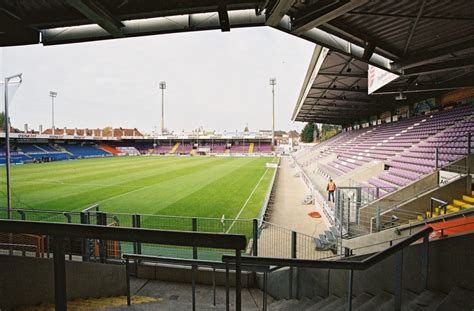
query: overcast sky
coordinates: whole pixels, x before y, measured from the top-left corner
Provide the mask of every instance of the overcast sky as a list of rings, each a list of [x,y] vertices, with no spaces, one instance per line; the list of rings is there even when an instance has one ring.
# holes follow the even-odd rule
[[[270,77],[277,77],[276,96],[276,128],[286,130],[303,128],[301,124],[291,122],[291,117],[314,47],[312,43],[270,28],[234,29],[230,32],[210,31],[163,35],[45,47],[40,45],[5,48],[0,53],[0,66],[4,76],[23,72],[23,83],[16,93],[10,108],[12,124],[20,129],[26,123],[35,128],[41,124],[45,127],[51,127],[51,105],[49,90],[58,91],[55,107],[55,121],[57,127],[80,128],[93,128],[109,126],[135,127],[149,133],[160,124],[161,99],[157,83],[163,80],[167,82],[165,94],[165,128],[176,131],[189,131],[201,126],[209,130],[227,131],[243,130],[247,122],[251,131],[271,128],[271,88],[268,81]]]

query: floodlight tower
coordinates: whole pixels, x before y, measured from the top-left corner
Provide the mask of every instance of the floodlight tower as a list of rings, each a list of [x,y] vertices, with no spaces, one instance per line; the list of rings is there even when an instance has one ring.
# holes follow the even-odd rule
[[[8,88],[10,81],[14,79],[19,79],[15,82],[21,85],[22,79],[22,74],[17,74],[17,75],[6,77],[4,81],[4,101],[5,105],[4,110],[4,127],[5,131],[6,153],[6,184],[7,190],[6,188],[7,204],[7,219],[11,219],[12,215],[11,196],[10,173],[11,156],[10,151],[10,125],[9,112],[8,107],[9,109],[8,94]]]
[[[166,88],[166,83],[165,81],[161,81],[159,84],[159,88],[161,89],[161,109],[161,134],[164,134],[164,91]]]
[[[55,133],[55,129],[54,114],[54,98],[57,97],[58,93],[55,91],[50,91],[51,102],[52,106],[52,132],[53,136]]]
[[[275,148],[275,133],[274,135],[275,127],[275,92],[276,78],[270,78],[270,84],[272,87],[272,147]]]

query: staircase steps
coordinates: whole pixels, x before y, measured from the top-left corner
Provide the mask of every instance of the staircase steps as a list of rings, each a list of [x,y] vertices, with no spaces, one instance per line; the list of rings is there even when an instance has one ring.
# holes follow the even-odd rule
[[[438,306],[436,310],[440,311],[463,310],[474,310],[474,291],[458,287],[454,287]]]
[[[393,306],[391,303],[393,298],[392,294],[386,292],[382,292],[382,293],[377,295],[372,299],[371,299],[362,305],[358,310],[363,311],[383,310],[382,309],[382,308],[386,308],[390,305],[393,311]]]
[[[33,146],[38,149],[46,153],[50,153],[48,151],[42,148],[35,144]]]
[[[99,145],[100,149],[101,149],[105,151],[114,155],[116,155],[120,153],[120,151],[119,151],[115,148],[104,143],[100,143]]]
[[[248,153],[251,154],[253,153],[254,147],[254,143],[250,143],[249,146]]]
[[[406,310],[409,311],[435,310],[441,303],[446,296],[446,295],[441,293],[435,292],[428,290],[426,290],[421,293],[413,300],[406,306]]]
[[[271,311],[295,310],[303,310],[321,300],[321,298],[320,298],[313,299],[306,299],[296,300],[298,299],[284,300],[278,301],[273,303],[268,306],[268,310]]]
[[[303,310],[308,311],[315,311],[320,310],[338,300],[339,298],[338,296],[332,295],[328,297],[327,297],[312,305],[305,309]]]
[[[463,195],[463,201],[467,202],[468,203],[474,203],[474,197],[466,195]]]
[[[325,311],[332,311],[346,304],[347,300],[347,298],[345,297],[340,297],[340,298],[333,302],[318,310]]]
[[[170,154],[174,154],[178,148],[180,144],[181,143],[176,143],[173,147],[170,152]]]
[[[374,298],[374,296],[370,294],[366,293],[362,293],[352,299],[352,309],[355,310],[360,307],[365,303]],[[339,307],[332,309],[335,311],[344,311],[348,310],[348,307],[347,298],[343,305],[337,306]]]

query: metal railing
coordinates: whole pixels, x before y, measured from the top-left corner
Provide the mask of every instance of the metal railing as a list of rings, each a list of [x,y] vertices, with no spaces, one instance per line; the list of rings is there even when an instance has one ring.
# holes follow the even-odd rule
[[[94,205],[80,212],[74,211],[69,212],[23,209],[13,209],[13,214],[15,220],[44,221],[62,223],[89,224],[104,226],[110,225],[128,228],[137,228],[167,230],[233,234],[242,234],[246,236],[249,242],[245,251],[246,254],[291,258],[292,248],[297,250],[295,258],[316,259],[321,259],[334,256],[330,251],[320,251],[315,249],[315,237],[298,232],[269,222],[256,219],[227,219],[196,217],[164,216],[158,215],[113,213],[102,212],[99,205]],[[68,239],[66,250],[71,259],[74,255],[81,256],[83,261],[97,261],[104,262],[119,258],[122,253],[131,253],[145,255],[185,258],[190,259],[194,255],[192,247],[176,246],[156,245],[138,242],[133,243],[122,241],[115,247],[118,251],[111,255],[106,255],[113,246],[106,243],[98,243],[90,239]],[[202,247],[197,250],[198,259],[217,260],[229,250]],[[46,236],[44,255],[49,258],[50,254],[50,239]],[[0,209],[0,220],[2,217],[2,209]],[[94,252],[94,247],[99,249]]]
[[[365,270],[393,255],[397,256],[396,261],[396,265],[395,310],[401,310],[402,300],[403,249],[423,238],[422,247],[423,249],[421,258],[422,266],[420,278],[423,288],[427,288],[428,274],[429,250],[429,235],[433,232],[433,228],[428,227],[402,240],[398,243],[380,252],[374,254],[360,261],[348,260],[335,260],[331,261],[319,260],[288,259],[265,257],[243,257],[239,258],[236,256],[224,255],[222,261],[228,263],[235,263],[239,260],[242,264],[260,266],[258,265],[267,266],[297,268],[312,268],[327,269],[348,270],[349,274],[349,280],[347,296],[348,302],[348,310],[352,310],[352,298],[353,276],[354,270]],[[288,291],[292,292],[292,286],[290,286]]]
[[[230,270],[236,270],[236,264],[223,263],[222,261],[215,261],[192,259],[169,258],[169,257],[152,256],[129,254],[123,254],[124,260],[125,258],[127,282],[127,303],[130,307],[131,303],[130,278],[131,274],[130,264],[130,260],[133,260],[135,264],[139,262],[141,263],[146,262],[181,265],[182,266],[191,266],[192,270],[191,274],[192,296],[192,307],[193,311],[196,310],[196,272],[198,267],[208,267],[212,268],[213,306],[216,306],[216,270],[225,270],[226,307],[226,311],[230,310],[230,297],[229,293],[230,283]],[[270,272],[270,266],[241,265],[241,271],[243,271],[266,273]],[[267,300],[267,285],[264,281],[264,289],[263,302],[264,310],[266,310]]]
[[[65,259],[65,240],[74,238],[81,239],[95,239],[102,242],[109,241],[126,241],[136,243],[146,243],[166,245],[174,245],[190,247],[196,249],[199,247],[234,250],[236,259],[235,264],[236,278],[235,276],[236,309],[241,311],[241,253],[246,247],[247,243],[245,235],[213,233],[190,232],[157,230],[90,225],[59,223],[36,222],[12,220],[0,220],[0,232],[6,235],[21,234],[30,234],[51,237],[53,241],[54,275],[54,293],[56,310],[67,310],[66,276]]]
[[[257,218],[261,224],[265,219],[264,219],[268,209],[271,196],[274,191],[274,184],[276,179],[278,175],[278,167],[280,163],[280,158],[278,158],[277,167],[273,175],[263,203],[258,215]]]

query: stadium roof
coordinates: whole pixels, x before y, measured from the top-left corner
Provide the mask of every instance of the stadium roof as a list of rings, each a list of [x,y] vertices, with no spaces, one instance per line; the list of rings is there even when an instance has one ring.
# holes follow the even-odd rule
[[[346,86],[354,82],[358,92],[323,92],[335,97],[332,107],[338,107],[337,115],[347,108],[348,119],[340,119],[340,124],[364,114],[378,111],[393,104],[393,95],[401,89],[428,96],[427,92],[438,92],[443,88],[453,88],[473,85],[474,49],[474,7],[471,0],[444,1],[434,0],[392,0],[380,1],[358,0],[216,0],[183,0],[167,1],[145,0],[2,0],[0,4],[0,46],[8,46],[40,43],[50,45],[167,33],[217,29],[224,31],[237,27],[269,26],[313,42],[332,51],[321,68],[341,69],[348,66],[338,62],[351,62],[356,73],[362,74],[367,63],[403,76],[378,94],[377,103],[363,93],[365,86],[364,78],[345,75],[322,76],[315,79],[318,87]],[[310,97],[304,106],[299,98],[293,120],[323,120],[335,122],[328,111],[325,115],[302,113],[316,101]],[[383,97],[382,92],[388,93],[392,99]],[[310,94],[323,94],[314,90]],[[321,99],[318,103],[329,102]],[[344,106],[338,108],[339,101]]]

